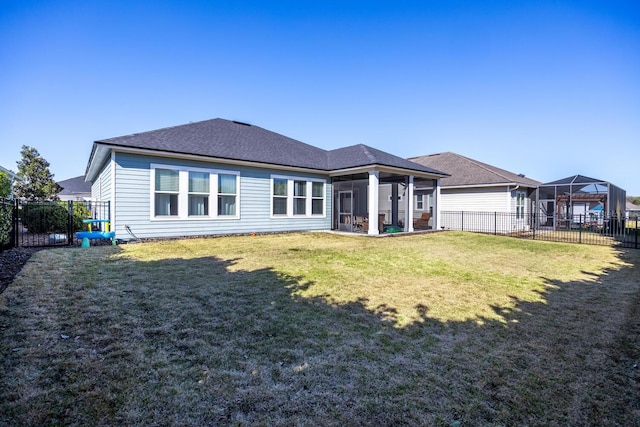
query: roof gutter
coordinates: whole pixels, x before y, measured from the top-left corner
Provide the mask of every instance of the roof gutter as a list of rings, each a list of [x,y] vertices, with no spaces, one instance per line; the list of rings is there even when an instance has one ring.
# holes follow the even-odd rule
[[[539,186],[520,184],[514,182],[510,183],[477,184],[467,185],[462,184],[458,185],[451,185],[441,184],[442,189],[462,189],[475,188],[498,187],[502,187],[507,186],[509,189],[512,185],[518,187],[521,185],[530,188],[536,188]]]
[[[127,147],[106,144],[99,142],[94,143],[85,175],[87,182],[92,182],[99,173],[102,166],[109,156],[109,152],[145,155],[166,158],[178,158],[184,160],[189,160],[220,163],[230,165],[278,170],[283,170],[293,172],[326,175],[331,177],[350,174],[364,173],[373,170],[397,174],[410,175],[432,179],[436,179],[445,177],[450,175],[431,173],[376,164],[366,165],[350,168],[335,170],[318,169],[240,160],[206,156],[191,154],[179,153]]]
[[[180,153],[150,150],[146,149],[117,146],[94,142],[94,145],[87,168],[86,177],[86,181],[93,181],[98,174],[101,167],[110,152],[143,155],[164,158],[168,158],[206,162],[248,167],[271,169],[275,170],[314,174],[327,175],[329,171],[321,169],[317,169],[273,164],[251,161],[239,160]]]

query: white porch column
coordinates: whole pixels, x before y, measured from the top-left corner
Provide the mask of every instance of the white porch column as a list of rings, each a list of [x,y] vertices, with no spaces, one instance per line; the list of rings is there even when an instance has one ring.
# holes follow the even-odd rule
[[[405,224],[407,225],[406,232],[413,232],[414,230],[413,224],[414,204],[414,176],[409,176],[409,181],[407,191],[407,202],[405,220]]]
[[[434,229],[438,231],[441,227],[440,206],[440,199],[441,195],[440,190],[441,188],[440,183],[440,179],[436,179],[436,185],[434,199],[434,205],[435,203],[434,212],[435,217],[434,222]]]
[[[368,203],[369,219],[368,217],[369,225],[368,234],[374,235],[379,234],[379,223],[378,219],[379,207],[379,171],[369,171],[368,199]]]

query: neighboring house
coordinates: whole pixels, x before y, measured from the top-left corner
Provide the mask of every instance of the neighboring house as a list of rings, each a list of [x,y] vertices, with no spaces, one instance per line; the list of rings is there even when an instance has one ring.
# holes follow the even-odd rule
[[[434,169],[364,145],[358,145],[327,151],[253,125],[221,119],[214,119],[94,142],[86,172],[86,180],[92,184],[92,200],[110,202],[112,227],[119,239],[127,239],[134,235],[141,238],[240,233],[315,230],[361,231],[373,235],[385,230],[384,222],[396,225],[402,223],[405,231],[413,231],[413,197],[405,198],[405,217],[399,217],[400,208],[396,200],[391,218],[382,217],[379,211],[380,195],[387,187],[397,189],[401,186],[411,195],[414,187],[430,188],[436,206],[439,181],[445,174]]]
[[[626,218],[635,220],[639,218],[640,216],[640,205],[638,205],[628,202],[626,202]]]
[[[586,221],[601,225],[605,218],[621,218],[625,215],[626,205],[626,191],[609,182],[580,175],[575,175],[540,185],[537,191],[538,209],[538,214],[540,218],[540,225],[557,229],[573,227]]]
[[[11,184],[13,188],[13,184],[20,179],[18,175],[12,171],[1,166],[0,167],[0,172],[2,172],[6,173],[11,180]],[[12,197],[10,194],[10,198]]]
[[[58,195],[61,201],[87,201],[91,200],[91,184],[85,181],[85,175],[76,177],[57,182],[62,187],[62,191]]]
[[[440,200],[440,212],[478,212],[507,214],[502,217],[508,217],[510,221],[503,221],[503,230],[498,230],[505,232],[526,229],[530,226],[528,216],[533,210],[533,200],[535,196],[535,191],[540,182],[526,177],[452,152],[441,153],[410,158],[409,160],[451,175],[441,179]],[[422,194],[421,190],[416,188],[414,206],[424,206],[424,210],[430,210],[433,203],[430,194]],[[460,220],[453,215],[447,215],[449,223],[440,224],[446,228],[461,228],[455,222]],[[414,216],[418,215],[421,211],[415,210]]]

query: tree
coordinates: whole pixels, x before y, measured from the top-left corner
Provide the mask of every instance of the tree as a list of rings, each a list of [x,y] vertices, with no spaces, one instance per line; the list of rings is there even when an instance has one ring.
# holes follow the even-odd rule
[[[0,171],[0,198],[9,198],[12,192],[12,180],[10,176],[5,172],[4,171]]]
[[[631,203],[633,204],[640,205],[640,197],[636,196],[627,196],[626,200]]]
[[[59,200],[57,195],[62,189],[53,179],[53,175],[49,170],[49,163],[39,153],[35,148],[23,145],[21,151],[21,159],[18,163],[18,176],[22,179],[15,184],[14,193],[17,198],[25,199],[31,201]]]

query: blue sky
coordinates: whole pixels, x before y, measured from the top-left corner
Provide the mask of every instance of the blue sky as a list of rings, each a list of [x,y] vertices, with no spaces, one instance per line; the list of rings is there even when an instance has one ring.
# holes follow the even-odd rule
[[[217,117],[248,122],[325,149],[361,143],[404,157],[450,151],[546,182],[576,174],[607,180],[627,190],[627,195],[640,195],[640,2],[634,1],[306,1],[28,1],[0,1],[0,165],[15,171],[22,144],[35,147],[49,163],[57,181],[84,174],[93,141]]]

